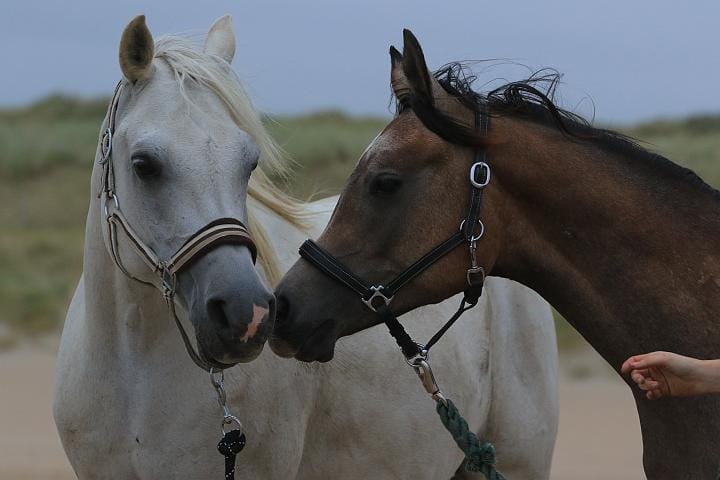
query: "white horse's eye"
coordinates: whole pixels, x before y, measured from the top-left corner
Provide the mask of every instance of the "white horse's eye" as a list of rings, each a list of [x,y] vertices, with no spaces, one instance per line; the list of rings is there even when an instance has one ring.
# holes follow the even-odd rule
[[[160,163],[156,160],[146,156],[136,156],[132,158],[132,166],[135,173],[141,178],[155,177],[159,175],[161,170]]]

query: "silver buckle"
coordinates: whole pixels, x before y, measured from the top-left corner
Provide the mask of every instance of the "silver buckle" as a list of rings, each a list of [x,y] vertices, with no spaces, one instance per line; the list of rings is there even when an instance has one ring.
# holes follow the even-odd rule
[[[491,172],[490,168],[488,164],[484,162],[476,162],[471,166],[469,176],[471,185],[476,188],[484,188],[489,184],[491,176]],[[480,183],[476,179],[477,168],[483,169],[484,173],[484,178]]]
[[[374,299],[378,298],[382,300],[385,306],[388,306],[392,300],[393,300],[394,296],[389,298],[385,296],[382,292],[384,288],[381,284],[376,286],[371,286],[370,289],[373,293],[368,299],[361,298],[362,302],[366,304],[372,311],[377,313],[377,309],[373,304]]]

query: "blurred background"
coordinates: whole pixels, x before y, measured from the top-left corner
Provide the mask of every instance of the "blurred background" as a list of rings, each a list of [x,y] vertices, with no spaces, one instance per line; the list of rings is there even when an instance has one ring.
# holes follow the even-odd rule
[[[68,300],[81,271],[83,228],[89,198],[89,176],[100,125],[113,87],[120,75],[116,52],[122,29],[134,15],[145,12],[152,34],[185,33],[201,41],[213,20],[227,12],[233,15],[238,44],[234,65],[277,141],[298,166],[287,188],[302,199],[337,193],[363,149],[391,117],[388,46],[402,44],[402,27],[411,28],[421,41],[431,69],[453,60],[475,61],[476,89],[487,90],[504,81],[522,79],[539,68],[552,67],[564,74],[557,101],[565,107],[642,140],[645,146],[697,171],[710,185],[720,186],[720,97],[713,88],[720,71],[718,58],[720,3],[696,0],[690,9],[671,1],[585,2],[562,0],[491,3],[472,0],[445,2],[390,0],[293,2],[288,0],[191,2],[174,0],[107,2],[84,0],[65,2],[4,0],[0,24],[0,58],[3,63],[0,98],[0,479],[73,478],[59,445],[49,412],[53,359]],[[561,430],[553,478],[641,478],[640,437],[629,390],[562,319],[557,319],[563,377]],[[37,457],[33,451],[40,440],[54,453]],[[38,403],[31,410],[28,399]]]

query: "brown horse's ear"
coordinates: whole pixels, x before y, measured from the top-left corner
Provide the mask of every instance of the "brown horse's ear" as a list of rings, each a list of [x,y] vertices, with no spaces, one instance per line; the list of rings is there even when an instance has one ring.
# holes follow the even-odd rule
[[[428,99],[432,104],[433,93],[432,80],[420,45],[417,39],[410,30],[404,28],[403,32],[404,44],[402,59],[403,71],[413,95]]]
[[[152,73],[152,62],[154,54],[154,43],[153,38],[146,24],[145,15],[139,15],[128,24],[123,32],[120,44],[119,53],[119,61],[122,72],[126,79],[132,82],[140,81],[148,79]]]
[[[391,46],[389,51],[391,60],[391,86],[395,96],[401,104],[405,102],[411,93],[411,89],[407,79],[403,70],[403,55],[393,46]]]
[[[404,47],[402,55],[392,46],[390,52],[392,69],[391,74],[391,80],[393,91],[400,103],[411,106],[417,114],[430,109],[440,113],[445,117],[444,123],[472,125],[474,114],[464,106],[460,100],[449,93],[429,71],[420,45],[417,39],[410,30],[403,30],[404,38]]]

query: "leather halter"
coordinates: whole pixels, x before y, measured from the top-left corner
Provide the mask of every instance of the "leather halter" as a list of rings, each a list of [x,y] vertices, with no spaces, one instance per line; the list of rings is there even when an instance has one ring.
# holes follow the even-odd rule
[[[403,271],[386,285],[370,283],[355,274],[335,257],[312,240],[306,240],[299,249],[300,256],[326,275],[359,295],[362,302],[372,311],[378,314],[385,323],[408,359],[420,356],[426,358],[427,352],[457,319],[466,310],[476,305],[481,294],[485,276],[484,269],[476,263],[476,243],[484,235],[484,226],[480,218],[483,189],[490,183],[491,174],[485,151],[478,149],[469,172],[469,179],[471,186],[471,196],[469,209],[457,232],[431,250]],[[395,295],[412,280],[461,245],[466,243],[470,246],[471,265],[466,274],[467,286],[459,309],[447,322],[425,345],[417,344],[410,338],[389,307]],[[489,126],[489,116],[485,113],[477,112],[475,116],[475,126],[483,134],[487,133]]]
[[[107,126],[100,141],[100,158],[99,162],[102,166],[102,189],[99,193],[108,228],[108,250],[114,262],[123,273],[130,278],[139,282],[150,285],[150,283],[139,279],[128,271],[121,260],[118,244],[118,229],[123,230],[134,250],[160,280],[160,289],[173,316],[189,355],[197,365],[207,371],[218,371],[218,364],[227,369],[233,365],[225,365],[218,362],[214,365],[203,359],[194,349],[175,311],[174,298],[176,290],[176,275],[192,262],[218,246],[226,244],[233,244],[245,246],[250,250],[254,264],[257,258],[257,248],[248,230],[241,220],[233,218],[223,218],[217,219],[204,226],[189,238],[169,259],[161,259],[151,247],[144,242],[131,226],[121,210],[118,196],[116,192],[113,160],[111,154],[118,106],[123,84],[119,81],[109,106]]]

